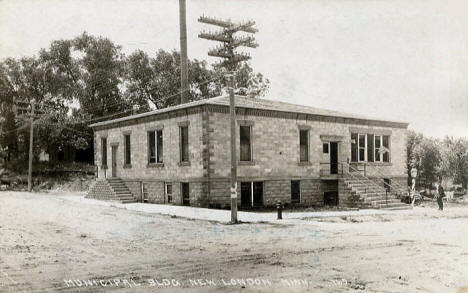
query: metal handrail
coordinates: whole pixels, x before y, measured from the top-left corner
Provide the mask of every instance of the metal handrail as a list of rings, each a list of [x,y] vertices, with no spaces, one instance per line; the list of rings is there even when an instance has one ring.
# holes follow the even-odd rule
[[[401,190],[399,191],[398,191],[399,189],[394,187],[394,185],[390,184],[389,184],[384,181],[384,186],[388,186],[391,188],[390,193],[395,193],[393,194],[400,196],[398,195],[404,194],[404,191],[401,191],[403,190],[407,190],[407,187],[404,187],[400,185],[397,183],[395,183],[395,186],[398,186]],[[377,173],[377,175],[383,178],[385,177],[385,175],[381,173],[378,169],[374,169],[375,173]],[[366,174],[366,165],[367,164],[363,163],[364,167],[364,170],[360,170],[356,168],[354,168],[349,164],[351,168],[352,168],[356,171],[364,171]],[[365,175],[364,176],[370,180],[372,181],[372,179],[368,178],[365,173]],[[396,191],[391,191],[393,190],[398,190]]]
[[[320,167],[320,172],[323,171],[327,171],[330,172],[330,175],[336,175],[340,174],[342,175],[344,174],[343,169],[342,163],[338,162],[339,163],[320,162],[319,164],[322,165],[328,165],[329,167],[328,169],[324,170],[322,170]],[[337,165],[337,173],[335,174],[331,174],[331,166],[333,165]],[[340,167],[341,165],[341,169],[340,171]]]
[[[359,173],[357,173],[373,184],[380,188],[382,187],[382,186],[378,184],[366,176]],[[341,163],[344,164],[349,165],[347,166],[355,171],[359,171],[358,172],[361,170],[358,170],[350,165],[351,164],[345,163]],[[347,172],[348,174],[352,176],[353,175],[349,172]]]
[[[365,175],[364,175],[358,172],[361,171],[353,167],[348,163],[344,163],[342,164],[346,164],[349,168],[355,170],[353,171],[357,171],[357,175],[358,174],[363,177],[369,182],[370,182],[376,186],[380,188],[382,188],[382,186],[378,184]],[[385,200],[387,207],[388,205],[388,192],[389,191],[385,190],[386,194],[385,192],[386,197]],[[349,172],[346,173],[348,174],[354,178],[356,176],[354,176]],[[366,193],[366,188],[365,191]]]
[[[384,185],[388,186],[392,189],[396,189],[393,187],[396,186],[398,187],[402,190],[406,190],[407,192],[408,187],[401,186],[399,183],[389,184],[384,181]],[[385,175],[381,173],[378,169],[374,169],[375,173],[376,173],[383,178],[385,177]],[[403,193],[403,191],[399,191],[401,192],[397,192],[399,193]]]

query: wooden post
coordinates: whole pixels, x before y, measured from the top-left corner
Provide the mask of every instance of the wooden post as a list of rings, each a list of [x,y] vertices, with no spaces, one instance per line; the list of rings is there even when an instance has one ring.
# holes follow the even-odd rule
[[[181,85],[180,104],[187,103],[188,99],[188,87],[189,89],[188,81],[187,46],[186,18],[186,0],[179,0],[179,9],[180,31],[180,44],[181,50],[180,54],[181,78]]]
[[[234,37],[234,33],[241,31],[249,33],[256,33],[257,29],[253,27],[255,23],[251,21],[236,24],[229,21],[224,21],[203,16],[199,18],[199,22],[205,23],[222,27],[223,31],[212,33],[203,32],[199,34],[199,38],[222,42],[222,45],[209,51],[208,55],[222,58],[226,60],[221,63],[230,72],[225,76],[228,80],[230,107],[230,116],[231,160],[231,182],[230,186],[231,208],[231,223],[234,224],[238,222],[237,215],[237,164],[236,141],[236,120],[235,103],[234,88],[235,84],[234,75],[238,63],[251,59],[249,55],[240,53],[235,53],[235,49],[240,46],[255,48],[258,46],[253,37]]]
[[[231,223],[235,225],[238,221],[237,216],[237,165],[236,142],[236,116],[235,107],[234,84],[234,75],[235,74],[231,73],[226,76],[229,78],[229,89],[230,111],[230,128],[231,150]]]
[[[33,134],[34,126],[33,128],[34,120],[35,105],[35,101],[34,98],[31,102],[30,124],[30,134],[29,153],[29,157],[28,176],[28,191],[31,192],[32,190],[32,170],[33,150]]]

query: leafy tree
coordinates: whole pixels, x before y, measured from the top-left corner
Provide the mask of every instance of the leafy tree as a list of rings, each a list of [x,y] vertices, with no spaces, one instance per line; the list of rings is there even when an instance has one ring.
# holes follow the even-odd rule
[[[124,70],[125,58],[120,46],[116,45],[107,38],[90,36],[86,33],[84,33],[72,41],[73,49],[82,53],[82,56],[76,61],[79,67],[80,85],[80,94],[78,98],[81,110],[93,117],[105,116],[114,113],[123,111],[128,109],[128,102],[124,100],[122,93],[121,85],[124,74]]]
[[[24,161],[27,157],[29,137],[29,127],[17,128],[21,126],[28,126],[29,116],[13,110],[20,101],[23,108],[29,106],[32,99],[36,101],[39,116],[35,118],[35,150],[47,150],[52,160],[56,160],[58,151],[71,147],[78,149],[93,148],[93,132],[86,126],[91,122],[123,116],[135,105],[140,105],[140,111],[147,111],[153,106],[164,108],[178,103],[180,88],[180,54],[176,51],[158,50],[154,58],[139,50],[125,57],[120,47],[105,37],[96,37],[84,33],[74,39],[53,41],[48,49],[42,49],[37,56],[15,59],[9,57],[0,63],[0,133],[5,133],[0,138],[0,151],[9,160],[14,157]],[[206,61],[194,59],[189,61],[189,101],[213,97],[222,94],[224,69],[220,67],[209,67]],[[240,94],[262,95],[268,90],[269,82],[262,74],[254,72],[248,63],[243,63],[237,70],[237,86]]]
[[[440,143],[437,139],[429,138],[425,138],[422,134],[418,134],[410,130],[408,134],[407,155],[408,153],[407,159],[408,171],[412,167],[416,167],[419,173],[419,177],[425,178],[426,183],[432,184],[442,175],[441,168],[442,157],[440,149]]]
[[[151,58],[141,50],[136,51],[127,58],[126,77],[126,92],[128,99],[140,105],[144,108],[147,107],[144,103],[149,101],[155,105],[158,109],[174,105],[178,103],[180,88],[180,54],[176,51],[169,52],[162,50],[157,51],[155,58]],[[209,68],[206,62],[195,59],[188,61],[189,101],[193,101],[220,95],[222,93],[224,68],[217,66]],[[253,70],[248,63],[243,63],[238,69],[236,74],[237,86],[240,89],[239,94],[250,94],[256,96],[262,95],[268,90],[269,82],[262,74],[253,72]]]
[[[264,96],[268,92],[269,86],[269,80],[260,73],[255,73],[249,63],[245,62],[238,64],[235,77],[236,84],[237,94],[243,95],[247,95],[255,97]],[[219,76],[223,76],[225,73],[227,69],[223,67],[218,65],[213,67],[218,77]]]
[[[465,187],[467,186],[468,178],[468,140],[465,138],[460,138],[456,139],[452,137],[446,136],[442,143],[442,164],[441,168],[443,173],[446,177],[453,178],[455,184],[461,184]]]

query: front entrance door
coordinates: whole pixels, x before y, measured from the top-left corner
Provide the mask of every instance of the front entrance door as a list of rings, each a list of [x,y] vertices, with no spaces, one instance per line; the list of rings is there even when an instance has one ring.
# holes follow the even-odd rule
[[[112,177],[117,177],[117,145],[113,145],[112,148]]]
[[[338,143],[336,142],[330,142],[330,174],[338,174]]]

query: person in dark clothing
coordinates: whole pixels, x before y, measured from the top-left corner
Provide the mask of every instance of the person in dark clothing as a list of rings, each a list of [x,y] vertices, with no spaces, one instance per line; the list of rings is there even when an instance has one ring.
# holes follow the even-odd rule
[[[439,210],[443,211],[443,197],[445,197],[445,193],[443,188],[441,184],[437,184],[436,187],[436,191],[437,201],[439,208]]]

